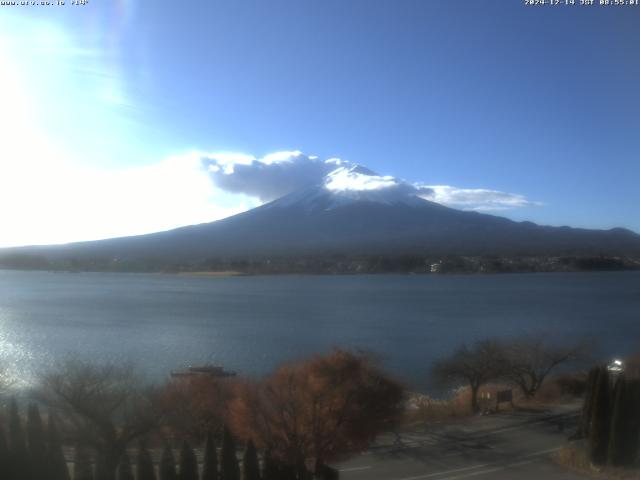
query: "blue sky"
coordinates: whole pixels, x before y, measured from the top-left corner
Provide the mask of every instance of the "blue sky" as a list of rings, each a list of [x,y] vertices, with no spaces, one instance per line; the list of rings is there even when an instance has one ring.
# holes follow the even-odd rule
[[[65,7],[0,6],[0,136],[0,216],[6,228],[0,245],[59,242],[140,233],[221,218],[261,203],[251,192],[225,191],[197,167],[203,155],[234,152],[256,157],[254,162],[273,152],[297,150],[323,159],[335,157],[362,164],[377,172],[417,182],[479,192],[485,189],[513,194],[527,201],[508,203],[498,214],[545,224],[608,228],[621,225],[640,232],[640,160],[640,7],[525,6],[523,1],[347,0],[251,0],[178,2],[161,0],[93,0],[81,7],[67,1]]]

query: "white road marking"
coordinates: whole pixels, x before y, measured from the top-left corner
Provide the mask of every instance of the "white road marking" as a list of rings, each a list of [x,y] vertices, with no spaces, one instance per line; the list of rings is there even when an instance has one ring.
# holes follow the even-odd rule
[[[373,467],[371,466],[364,466],[360,467],[354,467],[342,469],[338,470],[341,472],[349,472],[360,471],[370,469]]]
[[[419,480],[443,475],[471,470],[486,467],[491,465],[489,464],[479,464],[481,465],[476,465],[468,467],[460,468],[446,471],[436,472],[428,474],[416,476],[409,477],[405,477],[397,480]]]
[[[443,477],[439,480],[456,480],[481,475],[492,473],[510,468],[521,466],[533,463],[536,460],[529,460],[506,465],[490,469],[482,470],[468,473],[468,474],[459,475],[457,476]]]
[[[409,477],[405,477],[397,480],[421,480],[436,477],[443,477],[438,480],[453,480],[471,477],[489,473],[532,463],[536,460],[523,460],[518,462],[504,465],[492,464],[485,464],[477,465],[446,471],[435,472],[427,474]],[[528,459],[532,457],[542,456],[557,451],[563,447],[555,447],[557,448],[548,449],[525,455],[520,458],[524,459]],[[470,472],[461,475],[457,475],[446,477],[444,475],[459,473],[463,472]],[[487,467],[493,467],[488,469],[471,472],[468,471],[472,470],[476,470]]]

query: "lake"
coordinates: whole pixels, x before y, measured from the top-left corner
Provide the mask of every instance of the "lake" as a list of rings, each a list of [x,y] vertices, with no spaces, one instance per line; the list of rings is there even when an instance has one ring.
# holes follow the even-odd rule
[[[43,369],[52,368],[62,359],[79,357],[101,361],[133,361],[149,379],[156,381],[167,378],[169,372],[189,364],[220,363],[229,369],[253,376],[263,375],[282,362],[325,351],[335,345],[377,351],[384,366],[419,391],[430,391],[429,368],[434,360],[451,353],[461,342],[494,335],[507,336],[542,332],[558,339],[587,336],[596,339],[597,354],[606,359],[640,350],[640,272],[475,275],[257,276],[219,278],[150,274],[68,273],[0,271],[0,360],[12,377],[29,384]]]

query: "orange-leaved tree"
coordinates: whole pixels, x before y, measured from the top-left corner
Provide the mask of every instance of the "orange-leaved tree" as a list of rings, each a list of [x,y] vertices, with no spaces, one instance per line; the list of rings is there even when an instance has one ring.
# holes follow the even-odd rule
[[[258,446],[269,450],[276,459],[296,467],[299,472],[306,471],[305,464],[314,461],[318,464],[343,457],[352,452],[366,448],[378,433],[393,428],[402,410],[404,401],[404,390],[402,386],[379,369],[371,356],[335,348],[330,354],[315,356],[304,362],[284,365],[260,383],[247,383],[240,385],[230,408],[230,416],[235,434],[246,440],[252,439]]]
[[[216,436],[221,435],[226,409],[231,397],[233,389],[227,380],[213,378],[205,375],[197,375],[192,377],[172,379],[164,388],[161,397],[161,403],[164,413],[164,425],[170,428],[172,432],[182,438],[187,438],[197,442],[203,441],[209,431]]]

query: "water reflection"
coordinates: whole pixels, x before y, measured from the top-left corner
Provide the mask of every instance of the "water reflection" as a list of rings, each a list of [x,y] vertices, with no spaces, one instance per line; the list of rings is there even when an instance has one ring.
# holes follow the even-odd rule
[[[12,327],[14,323],[13,319],[10,313],[7,309],[0,308],[0,388],[13,389],[24,389],[33,385],[35,381],[35,376],[31,368],[34,363],[34,355],[27,347],[15,339],[15,333]]]
[[[387,368],[418,391],[429,390],[429,367],[434,360],[448,354],[462,342],[490,336],[553,332],[557,338],[583,336],[597,337],[602,359],[635,352],[640,331],[637,313],[640,309],[640,272],[565,274],[461,276],[408,276],[398,275],[321,277],[306,276],[197,278],[164,275],[90,274],[60,275],[44,272],[0,272],[0,358],[12,379],[25,387],[32,384],[42,370],[50,369],[69,357],[98,362],[132,362],[152,381],[164,381],[171,372],[190,364],[219,363],[228,369],[255,376],[267,373],[280,363],[325,351],[336,345],[378,352]]]

